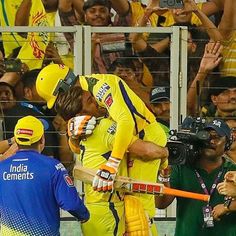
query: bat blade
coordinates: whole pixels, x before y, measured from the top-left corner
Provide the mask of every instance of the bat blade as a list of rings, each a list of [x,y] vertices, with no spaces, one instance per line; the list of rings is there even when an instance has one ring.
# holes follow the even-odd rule
[[[126,192],[142,193],[155,195],[164,194],[179,197],[189,198],[202,201],[207,201],[208,203],[210,199],[210,195],[196,193],[185,191],[180,190],[167,187],[162,184],[158,183],[152,183],[134,179],[128,177],[122,176],[117,176],[115,180],[114,187],[115,189]],[[96,170],[84,167],[80,165],[76,165],[74,168],[73,173],[74,178],[82,181],[86,183],[91,184],[95,175],[96,175]]]

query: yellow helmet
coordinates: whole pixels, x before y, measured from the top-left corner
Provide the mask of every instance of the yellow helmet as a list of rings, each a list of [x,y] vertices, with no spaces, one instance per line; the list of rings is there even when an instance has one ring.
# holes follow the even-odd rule
[[[38,75],[36,81],[36,89],[40,97],[41,97],[47,102],[47,106],[50,110],[52,108],[54,104],[59,93],[68,91],[76,82],[76,77],[75,75],[70,68],[64,65],[60,64],[50,64],[42,69]]]

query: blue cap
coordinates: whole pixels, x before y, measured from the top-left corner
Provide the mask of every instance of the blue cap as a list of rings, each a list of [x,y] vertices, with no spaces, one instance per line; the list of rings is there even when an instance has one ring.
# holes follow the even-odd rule
[[[222,137],[225,136],[229,139],[230,139],[231,135],[231,129],[229,127],[223,120],[219,119],[214,119],[214,120],[206,125],[205,129],[212,129],[216,131],[218,135]]]
[[[165,87],[161,86],[162,87],[157,87],[151,90],[150,99],[150,103],[158,103],[164,101],[170,101],[170,91],[169,87]]]

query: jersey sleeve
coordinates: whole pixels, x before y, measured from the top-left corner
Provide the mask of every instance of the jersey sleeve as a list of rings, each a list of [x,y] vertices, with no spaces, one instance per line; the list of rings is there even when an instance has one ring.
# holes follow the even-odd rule
[[[79,197],[76,189],[73,182],[65,168],[61,163],[56,163],[55,166],[55,170],[53,176],[53,180],[52,182],[55,194],[55,197],[57,201],[59,206],[64,210],[69,212],[74,216],[80,221],[88,220],[89,218],[89,213],[81,198]]]
[[[117,126],[115,122],[113,122],[107,130],[108,131],[104,134],[105,135],[101,137],[103,137],[103,142],[106,146],[108,149],[112,150],[114,145],[115,137],[116,130]],[[133,144],[138,138],[137,136],[133,135],[130,143],[129,146]],[[128,151],[127,149],[126,151]]]

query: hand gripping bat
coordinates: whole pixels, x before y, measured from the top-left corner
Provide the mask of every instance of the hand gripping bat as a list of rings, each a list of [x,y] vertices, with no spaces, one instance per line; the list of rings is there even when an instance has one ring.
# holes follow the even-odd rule
[[[196,193],[192,192],[184,191],[172,188],[167,187],[160,183],[154,183],[138,180],[123,176],[117,176],[115,180],[114,187],[116,189],[120,191],[132,193],[140,193],[156,195],[170,195],[174,196],[179,197],[189,198],[197,200],[209,202],[210,198],[210,195]],[[73,173],[74,178],[83,182],[91,184],[95,175],[96,175],[96,170],[84,167],[80,165],[76,165],[74,168]]]

